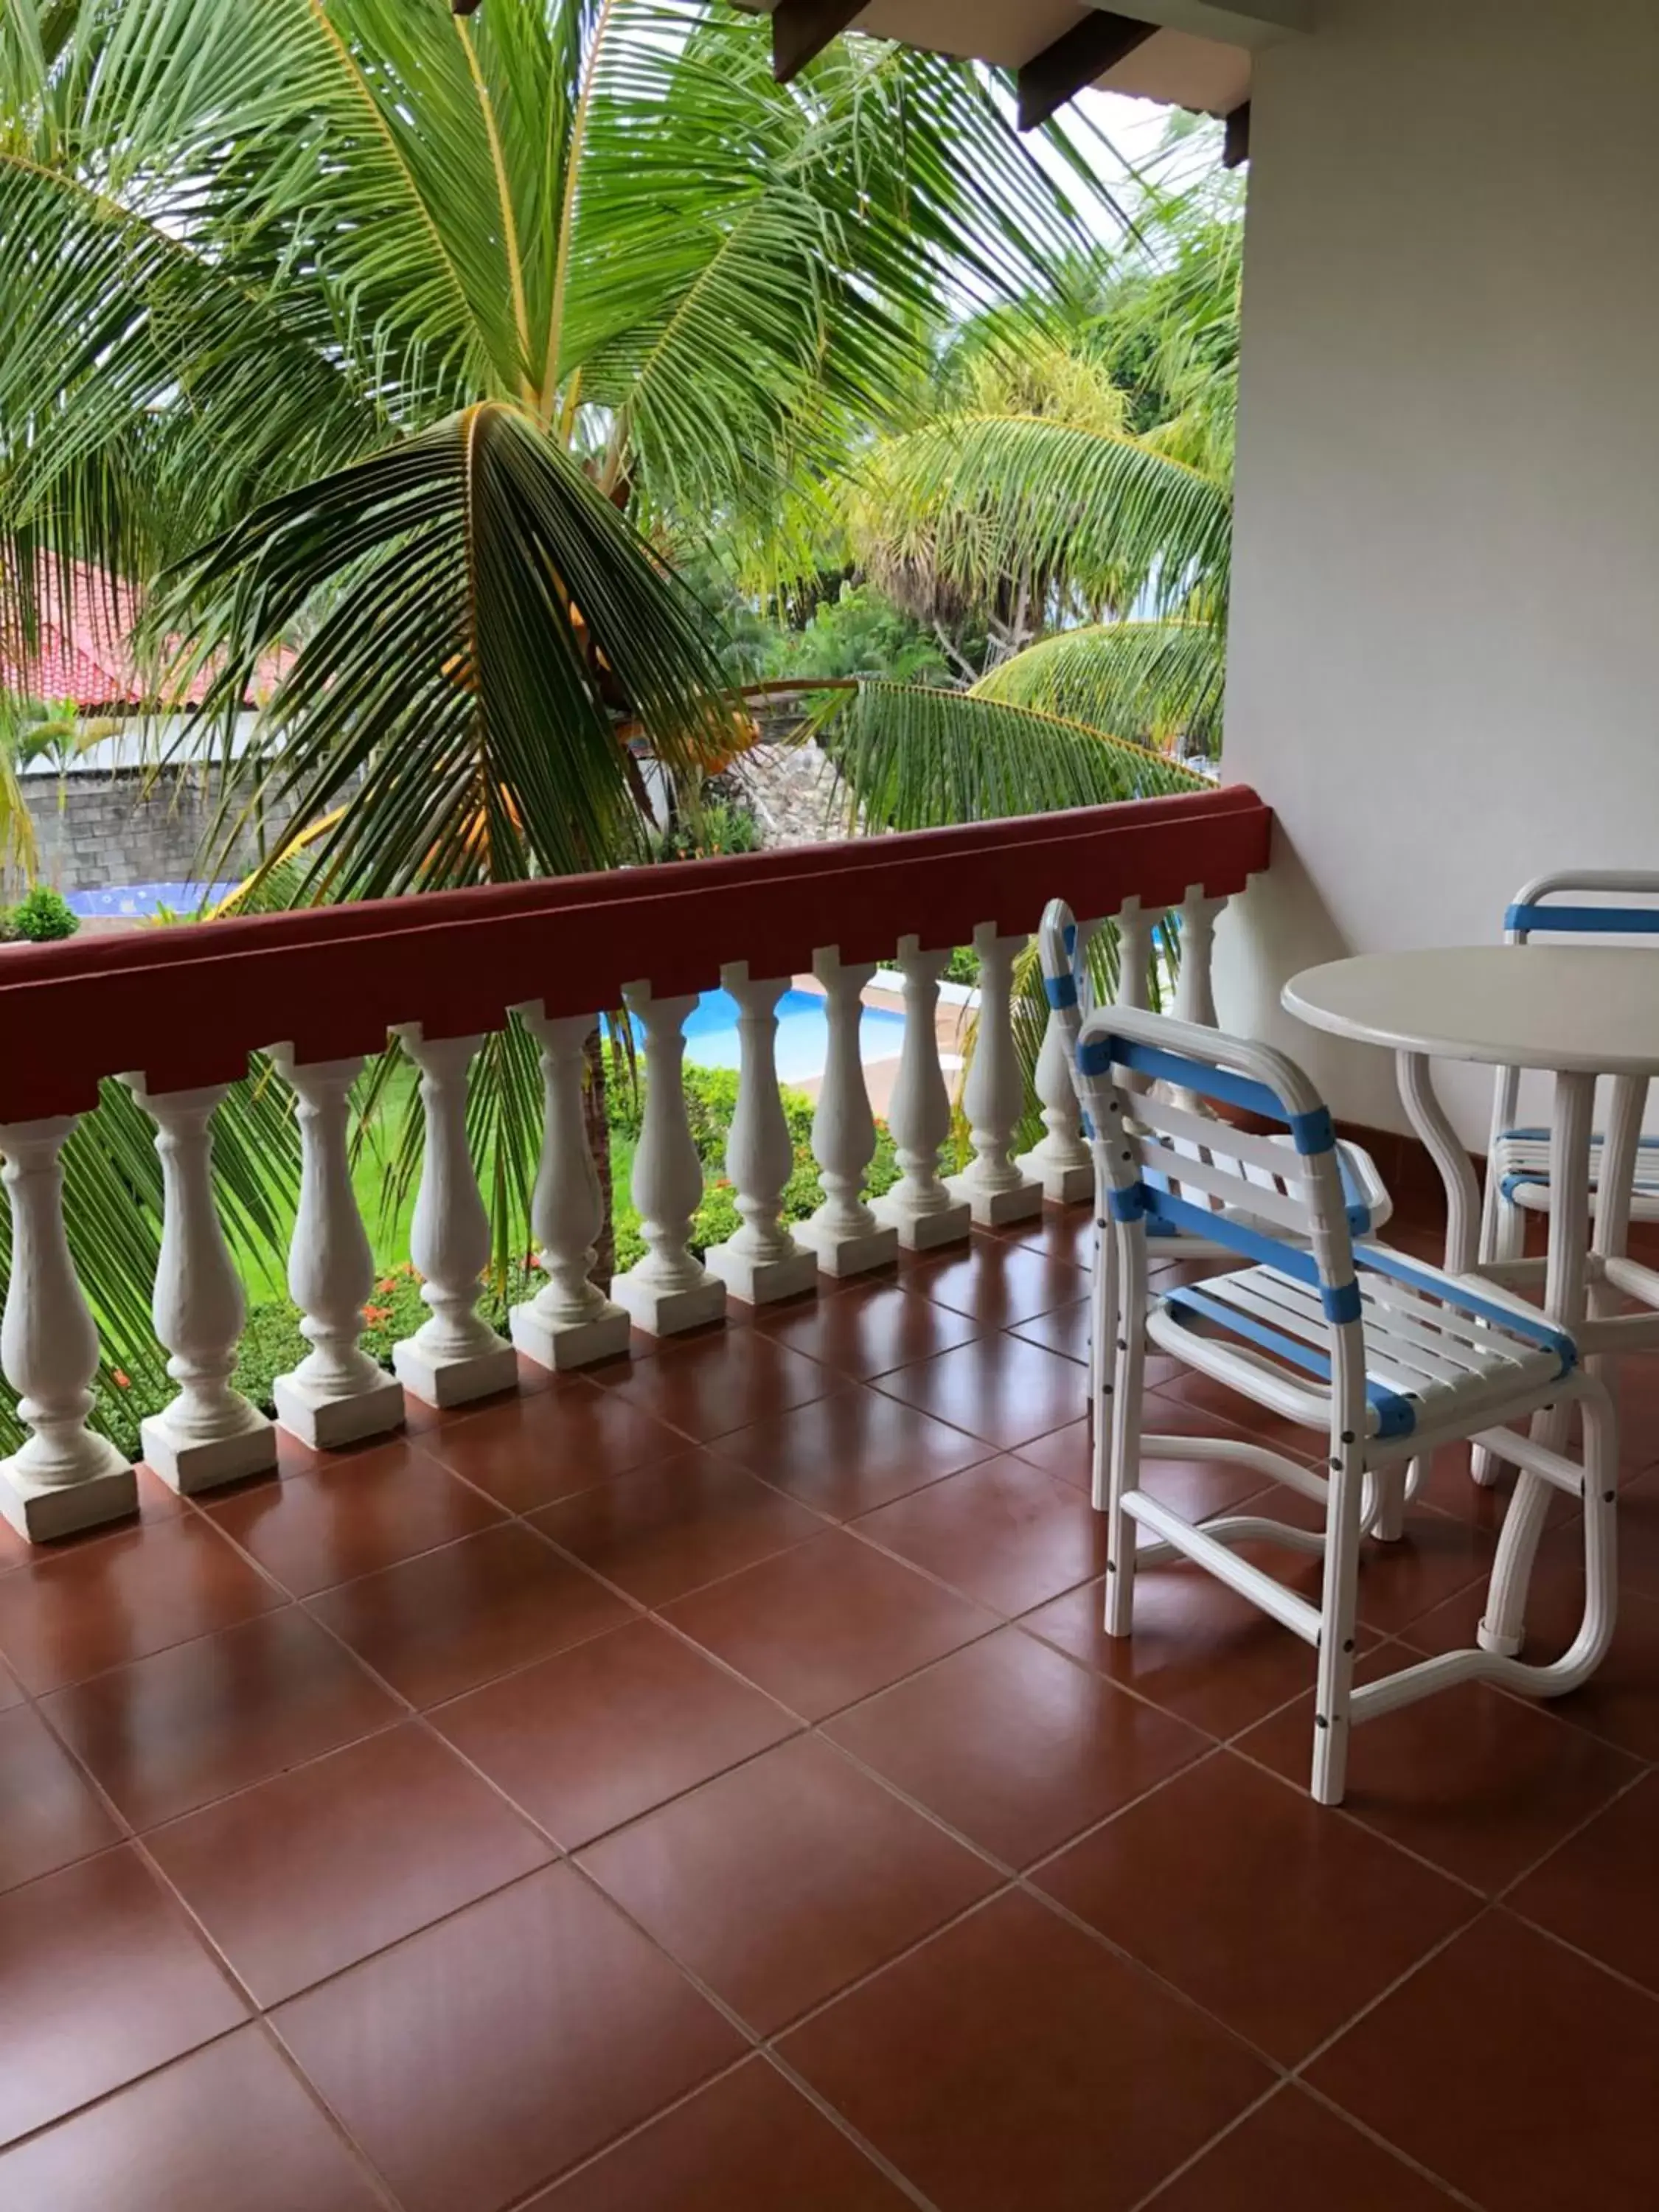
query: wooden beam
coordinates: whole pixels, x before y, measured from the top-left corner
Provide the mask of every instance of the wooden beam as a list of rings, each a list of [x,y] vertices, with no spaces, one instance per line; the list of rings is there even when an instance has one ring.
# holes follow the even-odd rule
[[[773,75],[777,83],[787,83],[841,33],[862,10],[867,0],[778,0],[771,16],[773,40]]]
[[[1227,114],[1224,122],[1223,165],[1231,169],[1239,166],[1249,158],[1250,148],[1250,102],[1247,100]]]
[[[1046,121],[1064,104],[1150,38],[1158,27],[1103,9],[1092,9],[1085,18],[1019,68],[1017,77],[1018,129],[1028,131]]]

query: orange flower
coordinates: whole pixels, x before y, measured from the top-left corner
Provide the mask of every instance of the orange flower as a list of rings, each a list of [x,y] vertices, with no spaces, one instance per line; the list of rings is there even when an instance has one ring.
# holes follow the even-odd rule
[[[394,1273],[380,1279],[376,1286],[382,1293],[392,1292],[396,1288],[397,1278]]]
[[[392,1310],[389,1307],[367,1304],[362,1310],[362,1316],[366,1323],[376,1325],[391,1318]]]
[[[111,1372],[111,1380],[117,1388],[125,1390],[131,1388],[131,1378],[124,1370],[115,1370]]]

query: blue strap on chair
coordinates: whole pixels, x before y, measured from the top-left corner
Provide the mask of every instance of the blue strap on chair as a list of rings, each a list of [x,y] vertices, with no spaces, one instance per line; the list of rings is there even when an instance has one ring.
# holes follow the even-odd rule
[[[1619,933],[1659,934],[1659,908],[1565,906],[1516,903],[1505,909],[1504,928],[1528,933]]]
[[[1203,1291],[1201,1286],[1184,1285],[1168,1291],[1164,1304],[1214,1320],[1232,1333],[1268,1351],[1328,1385],[1332,1378],[1330,1358],[1317,1348],[1290,1337]],[[1367,1378],[1365,1395],[1378,1414],[1378,1435],[1388,1438],[1412,1433],[1416,1425],[1416,1408],[1410,1399]],[[1357,1318],[1358,1287],[1348,1285],[1354,1290]]]

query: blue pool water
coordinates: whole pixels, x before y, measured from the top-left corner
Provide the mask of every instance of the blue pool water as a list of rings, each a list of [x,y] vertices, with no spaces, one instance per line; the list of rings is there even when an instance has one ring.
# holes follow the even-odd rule
[[[175,881],[150,883],[68,893],[66,901],[71,910],[82,918],[151,919],[164,908],[180,915],[194,915],[204,905],[216,904],[236,887],[233,882],[214,884]]]
[[[827,1057],[828,1026],[822,997],[791,988],[778,1000],[776,1054],[778,1075],[785,1082],[799,1082],[822,1075]],[[739,1064],[738,1011],[736,1000],[723,989],[702,993],[685,1024],[686,1059],[702,1066],[736,1068]],[[902,1043],[904,1018],[896,1012],[865,1007],[860,1025],[860,1058],[866,1061],[898,1056]]]

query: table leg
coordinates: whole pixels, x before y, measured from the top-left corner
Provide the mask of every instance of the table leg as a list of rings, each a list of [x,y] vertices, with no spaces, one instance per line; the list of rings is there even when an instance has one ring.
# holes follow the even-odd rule
[[[1589,1075],[1557,1073],[1550,1146],[1550,1207],[1545,1310],[1550,1319],[1576,1333],[1585,1316],[1588,1291],[1589,1143],[1595,1080]],[[1522,1468],[1504,1517],[1478,1641],[1484,1650],[1514,1656],[1523,1643],[1525,1603],[1537,1547],[1547,1511],[1551,1485]],[[1558,1452],[1565,1449],[1572,1410],[1570,1402],[1543,1408],[1532,1418],[1533,1439]]]
[[[1407,1116],[1441,1174],[1447,1201],[1447,1231],[1443,1266],[1449,1273],[1462,1274],[1475,1264],[1481,1197],[1472,1162],[1434,1091],[1430,1060],[1420,1053],[1401,1052],[1396,1057],[1398,1085]],[[1406,1496],[1415,1494],[1428,1470],[1414,1460],[1404,1469],[1390,1471],[1395,1478],[1385,1490],[1374,1534],[1381,1540],[1395,1540],[1402,1534]]]

